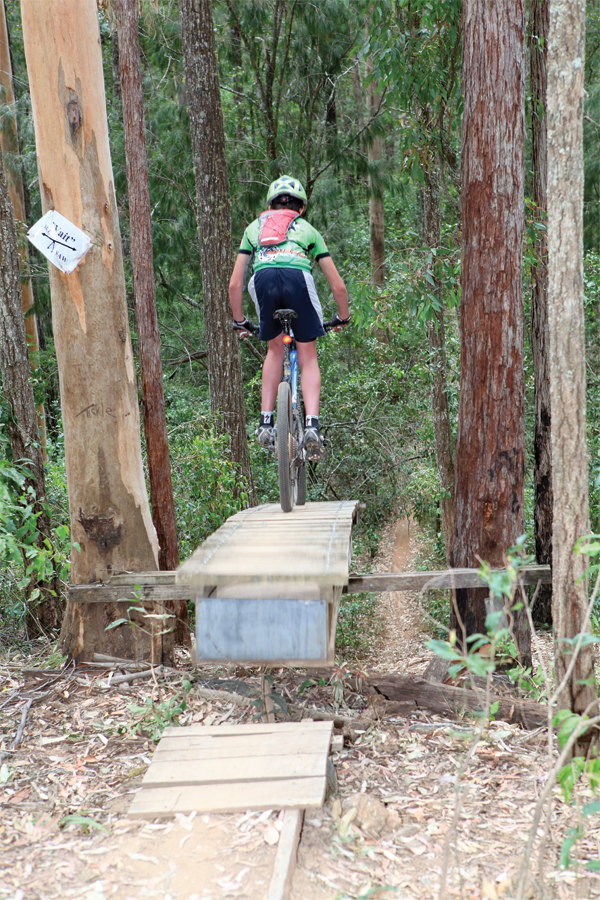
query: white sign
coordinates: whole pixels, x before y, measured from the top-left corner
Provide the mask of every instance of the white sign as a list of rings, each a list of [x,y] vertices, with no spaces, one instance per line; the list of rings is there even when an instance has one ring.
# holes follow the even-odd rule
[[[52,263],[63,272],[67,274],[73,272],[92,246],[92,242],[84,232],[55,210],[51,210],[40,219],[28,232],[28,238],[35,247]]]

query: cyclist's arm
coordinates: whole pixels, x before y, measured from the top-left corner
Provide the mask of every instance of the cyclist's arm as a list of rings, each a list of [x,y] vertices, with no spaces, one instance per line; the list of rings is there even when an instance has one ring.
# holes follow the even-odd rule
[[[243,290],[245,270],[248,259],[248,254],[239,252],[236,261],[229,285],[229,296],[231,309],[234,320],[241,321],[244,319],[243,306]]]
[[[339,274],[330,256],[325,256],[318,260],[320,266],[329,284],[338,308],[338,312],[341,319],[345,319],[349,317],[348,293],[343,280]]]

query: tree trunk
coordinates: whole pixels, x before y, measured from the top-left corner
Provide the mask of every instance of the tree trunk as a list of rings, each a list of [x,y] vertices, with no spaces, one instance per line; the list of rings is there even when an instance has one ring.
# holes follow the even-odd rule
[[[583,269],[583,117],[585,18],[585,0],[553,0],[550,9],[548,52],[548,323],[549,328],[552,474],[554,496],[553,525],[552,609],[555,639],[556,683],[560,683],[570,662],[569,646],[564,643],[582,630],[587,600],[586,557],[573,552],[576,540],[589,532],[588,479],[588,458],[586,440],[586,404]],[[559,708],[567,708],[580,713],[596,699],[593,649],[590,645],[581,650],[572,674],[559,699]]]
[[[251,506],[255,499],[245,425],[245,415],[240,354],[237,339],[232,330],[228,293],[228,283],[233,262],[229,189],[225,148],[225,140],[211,2],[207,0],[179,0],[196,189],[199,240],[211,408],[220,417],[224,431],[230,435],[232,460],[239,466],[243,481],[240,489],[247,490]]]
[[[534,514],[536,559],[539,564],[552,565],[552,499],[550,376],[547,297],[548,285],[546,231],[536,229],[533,248],[536,260],[532,268],[531,325],[531,338],[535,386],[535,462],[534,477],[535,495]],[[531,111],[532,159],[533,178],[532,193],[535,206],[534,221],[545,226],[547,175],[547,130],[546,113],[547,69],[546,65],[547,49],[549,0],[531,0],[529,32]],[[552,585],[541,585],[532,610],[533,620],[539,624],[552,625]]]
[[[25,204],[17,126],[15,101],[8,31],[4,3],[0,0],[0,84],[2,88],[2,103],[12,109],[12,115],[3,117],[0,130],[0,149],[5,161],[4,169],[15,218],[25,225],[26,221]],[[35,313],[31,312],[34,302],[32,282],[30,277],[21,278],[22,304],[22,311],[25,318],[25,327],[29,352],[37,355],[39,351],[38,329]],[[44,405],[40,404],[38,408],[38,424],[44,462],[46,460],[46,430]],[[27,243],[21,240],[19,250],[24,272],[30,270]],[[34,367],[39,362],[34,355]]]
[[[138,27],[137,0],[115,0],[117,22],[120,78],[127,170],[132,274],[139,348],[144,428],[146,441],[152,517],[159,544],[159,569],[174,570],[179,564],[177,532],[165,411],[160,335],[157,315],[153,261],[152,228]],[[185,599],[177,603],[178,626],[175,637],[180,642],[190,640]]]
[[[455,476],[452,439],[452,432],[447,391],[447,373],[442,281],[434,271],[435,289],[441,307],[427,323],[431,376],[432,380],[431,399],[436,461],[441,490],[441,504],[442,524],[447,561],[449,564],[454,529],[455,511],[454,488]],[[440,176],[439,169],[432,158],[426,164],[423,192],[423,220],[424,242],[426,247],[436,249],[441,245]]]
[[[93,237],[94,246],[73,274],[65,275],[49,265],[55,345],[59,371],[72,537],[80,546],[71,553],[73,584],[106,580],[113,572],[155,570],[158,564],[158,543],[152,523],[142,464],[138,399],[127,311],[121,242],[108,136],[101,49],[95,0],[65,4],[59,0],[22,0],[23,35],[30,85],[43,210],[55,209]],[[84,622],[68,609],[63,628],[63,647],[77,657],[80,632]],[[109,644],[111,631],[102,638]]]
[[[462,121],[462,160],[461,383],[456,455],[456,521],[451,560],[453,567],[475,566],[480,558],[499,567],[505,552],[524,531],[524,409],[522,252],[524,220],[524,0],[465,0],[463,50],[464,106]],[[450,622],[459,637],[485,631],[485,590],[458,590]],[[520,658],[526,666],[531,661],[530,638],[524,610],[516,611],[513,632]]]
[[[38,421],[32,385],[26,332],[22,309],[22,293],[19,268],[18,237],[7,183],[0,153],[0,368],[3,390],[11,411],[7,427],[14,461],[25,460],[29,471],[25,484],[34,490],[34,512],[38,514],[37,527],[39,534],[36,544],[43,549],[46,541],[51,542],[50,520],[45,508],[46,494],[43,456],[39,436]],[[26,621],[29,635],[33,637],[60,626],[63,609],[59,579],[57,575],[49,582],[36,582],[35,577],[31,579],[27,594],[37,587],[41,594],[39,602],[29,601]],[[24,559],[25,567],[30,562]]]
[[[373,174],[373,170],[379,168],[383,155],[383,140],[381,135],[377,134],[371,138],[368,148],[368,158],[370,171],[368,184],[369,192],[370,249],[371,267],[371,280],[373,285],[380,288],[384,287],[386,282],[385,261],[385,236],[383,196],[379,177]],[[370,120],[377,112],[380,101],[380,95],[377,84],[372,80],[373,64],[372,56],[367,58],[367,74],[371,79],[368,85],[368,113]]]

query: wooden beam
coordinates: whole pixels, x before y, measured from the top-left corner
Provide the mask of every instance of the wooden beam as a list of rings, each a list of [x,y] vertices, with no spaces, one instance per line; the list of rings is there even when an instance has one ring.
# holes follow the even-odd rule
[[[81,604],[96,603],[113,603],[121,601],[131,601],[140,599],[144,602],[163,604],[170,601],[188,598],[189,594],[185,587],[181,587],[174,584],[145,584],[138,579],[133,577],[129,584],[116,585],[94,584],[70,585],[68,589],[67,598],[69,602]],[[139,590],[135,589],[139,586]]]
[[[296,866],[297,852],[304,815],[304,810],[298,809],[286,809],[285,813],[272,875],[267,895],[266,900],[288,900],[290,895],[294,871]]]
[[[142,588],[144,599],[160,602],[186,597],[195,598],[197,591],[184,585],[175,585],[175,572],[159,572],[135,573],[113,576],[107,584],[69,585],[68,598],[71,602],[84,603],[102,602],[113,603],[120,599],[127,600],[135,599],[134,590],[136,585]],[[365,592],[440,590],[459,588],[486,587],[478,569],[450,569],[426,572],[351,574],[342,593],[349,594]],[[520,570],[525,585],[552,583],[550,566],[532,565]]]
[[[350,594],[364,592],[409,591],[436,590],[458,588],[468,588],[487,587],[477,569],[449,569],[440,571],[397,573],[377,573],[365,575],[358,574],[350,575],[348,584],[344,589],[344,593]],[[549,566],[532,565],[520,570],[524,584],[551,583],[551,570]]]

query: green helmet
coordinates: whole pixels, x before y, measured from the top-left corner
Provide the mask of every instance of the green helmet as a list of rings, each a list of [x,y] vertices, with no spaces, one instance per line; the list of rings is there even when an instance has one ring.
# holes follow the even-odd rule
[[[289,176],[284,175],[273,181],[269,188],[267,195],[267,206],[276,198],[285,194],[301,199],[306,205],[307,201],[307,195],[300,181]]]

